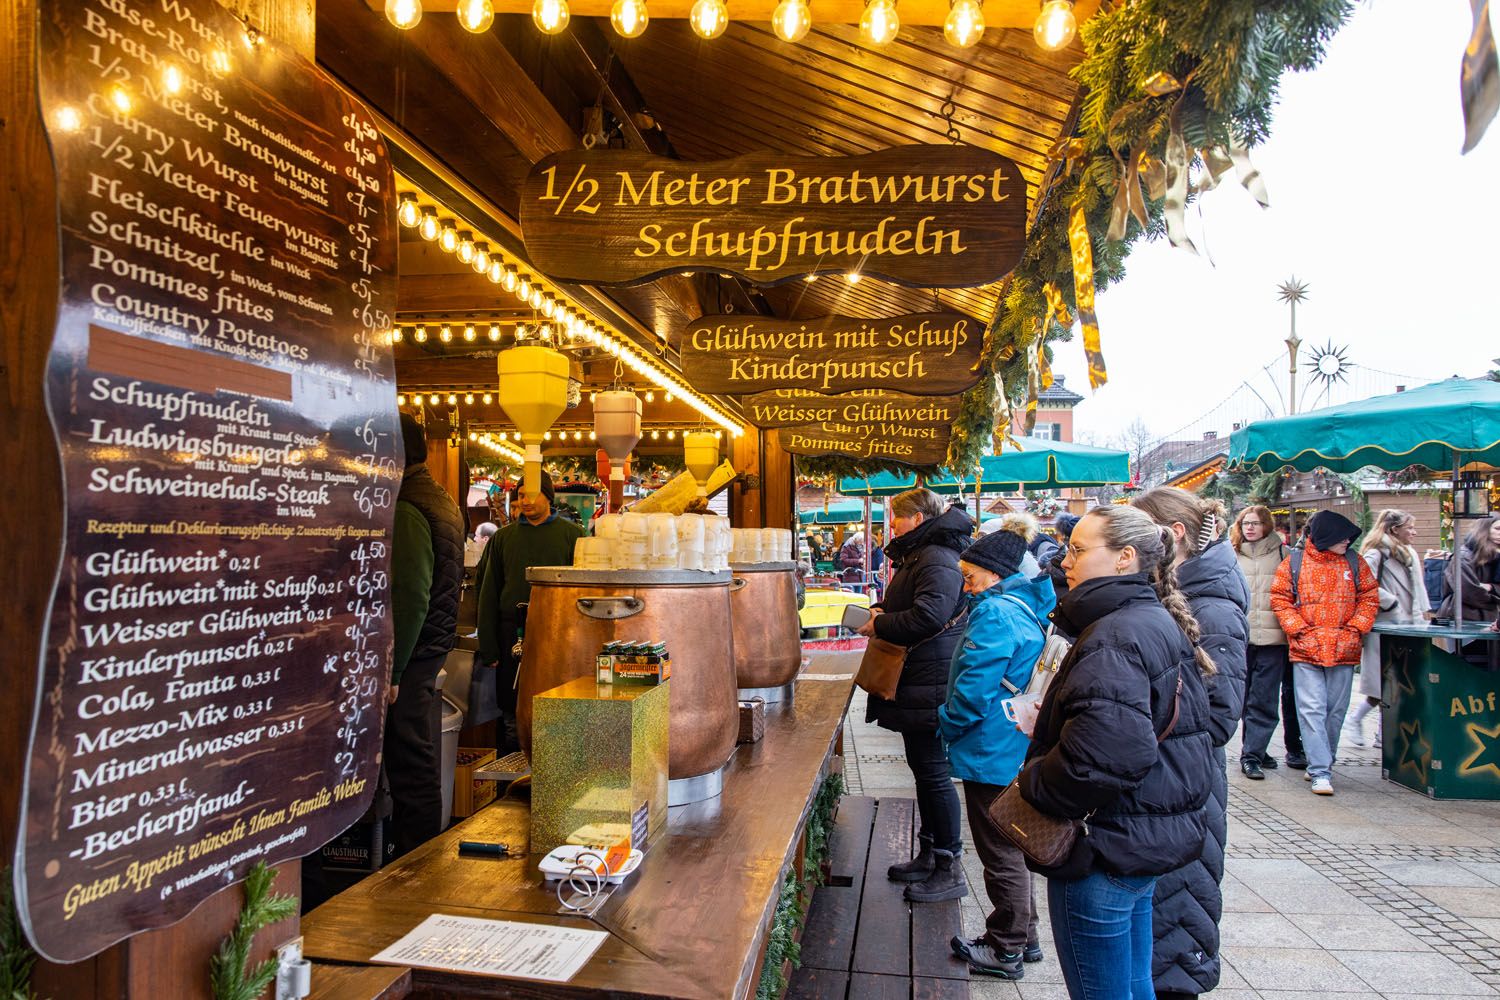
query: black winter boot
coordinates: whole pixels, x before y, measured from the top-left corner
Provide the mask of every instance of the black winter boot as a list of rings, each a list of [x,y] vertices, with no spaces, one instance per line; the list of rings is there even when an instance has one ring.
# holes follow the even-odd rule
[[[933,853],[935,865],[933,871],[925,880],[908,885],[903,896],[911,902],[936,902],[962,898],[968,894],[965,876],[958,862],[959,853],[934,848]]]
[[[909,862],[888,866],[888,878],[893,881],[902,882],[920,882],[932,874],[935,866],[933,851],[933,838],[925,834],[919,834],[919,853]]]

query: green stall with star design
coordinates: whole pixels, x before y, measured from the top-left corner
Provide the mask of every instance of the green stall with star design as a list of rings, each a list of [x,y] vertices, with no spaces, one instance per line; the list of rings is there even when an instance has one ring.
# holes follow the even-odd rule
[[[1448,626],[1376,626],[1380,639],[1383,680],[1383,777],[1436,799],[1500,799],[1500,669],[1500,634],[1475,624],[1459,630]],[[1475,663],[1437,645],[1434,640],[1464,642],[1470,655],[1483,656],[1484,663]]]

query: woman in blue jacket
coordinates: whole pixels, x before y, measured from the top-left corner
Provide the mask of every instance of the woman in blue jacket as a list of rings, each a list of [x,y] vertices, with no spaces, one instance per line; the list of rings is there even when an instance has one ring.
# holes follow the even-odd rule
[[[973,971],[1012,980],[1023,978],[1023,961],[1041,960],[1031,879],[1023,854],[990,823],[987,813],[991,803],[1016,776],[1030,741],[1003,712],[1002,701],[1025,690],[1046,638],[1042,622],[1055,605],[1051,581],[1044,576],[1032,580],[1018,570],[1028,547],[1023,537],[1005,529],[981,537],[960,555],[959,567],[970,606],[967,626],[950,664],[946,702],[938,709],[939,728],[946,744],[953,776],[962,779],[967,812],[992,909],[986,920],[986,932],[973,940],[955,937],[951,946]]]

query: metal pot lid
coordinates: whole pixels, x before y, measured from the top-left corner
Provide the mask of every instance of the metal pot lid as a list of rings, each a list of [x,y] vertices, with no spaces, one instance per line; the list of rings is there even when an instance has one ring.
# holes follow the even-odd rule
[[[736,573],[777,572],[796,571],[798,564],[794,561],[771,561],[750,564],[736,563],[730,563],[731,572]]]
[[[732,581],[734,575],[730,571],[713,572],[673,569],[649,570],[644,569],[614,570],[584,569],[567,566],[539,566],[526,569],[526,579],[533,584],[594,585],[601,586],[726,586]]]

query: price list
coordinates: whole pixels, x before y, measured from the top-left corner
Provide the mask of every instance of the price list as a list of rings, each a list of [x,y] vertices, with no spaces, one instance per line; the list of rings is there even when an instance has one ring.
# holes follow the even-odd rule
[[[16,877],[21,916],[37,949],[51,960],[78,961],[135,932],[174,922],[252,867],[308,854],[352,824],[366,808],[376,783],[392,637],[388,604],[391,530],[402,465],[389,339],[395,280],[394,194],[388,154],[369,114],[305,59],[256,33],[213,0],[50,0],[41,4],[40,95],[57,174],[62,272],[58,323],[48,364],[48,401],[65,481],[66,525],[38,692]]]

